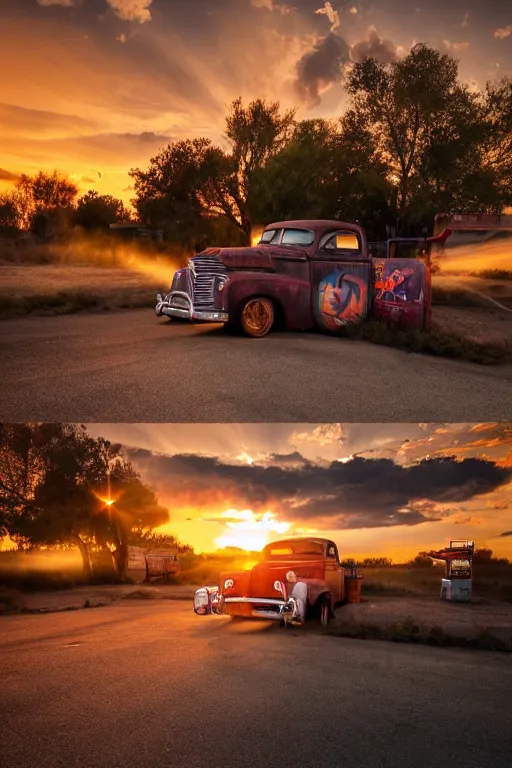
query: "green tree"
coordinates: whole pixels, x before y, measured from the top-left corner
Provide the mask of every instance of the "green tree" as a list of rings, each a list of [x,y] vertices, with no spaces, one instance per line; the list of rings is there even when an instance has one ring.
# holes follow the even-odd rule
[[[390,178],[390,167],[377,136],[369,127],[363,115],[350,108],[340,120],[340,131],[336,138],[333,175],[334,183],[333,196],[336,201],[336,218],[349,221],[357,221],[364,226],[370,239],[386,238],[386,225],[393,223],[395,217],[396,197]]]
[[[74,220],[76,224],[86,230],[91,231],[108,229],[108,225],[130,220],[130,214],[122,201],[110,195],[99,195],[97,191],[93,190],[89,190],[86,194],[81,197],[77,202]]]
[[[396,206],[402,229],[406,226],[414,205],[414,196],[419,194],[430,215],[432,207],[461,203],[452,197],[460,182],[461,173],[471,188],[485,189],[485,173],[482,177],[479,147],[479,131],[482,127],[482,115],[477,96],[458,82],[458,64],[455,59],[423,44],[418,44],[400,61],[387,64],[380,63],[371,57],[355,65],[348,79],[348,90],[352,97],[352,108],[371,130],[377,140],[383,159],[390,167],[389,177],[396,188]],[[471,179],[472,172],[477,178]]]
[[[10,237],[18,233],[21,228],[21,224],[16,195],[13,193],[4,193],[0,195],[0,236]]]
[[[130,175],[134,182],[135,198],[133,202],[139,218],[145,225],[164,230],[171,241],[187,247],[193,247],[196,240],[204,239],[208,229],[207,214],[202,193],[208,180],[208,164],[212,153],[217,151],[208,139],[181,140],[170,144],[151,160],[147,170],[131,169]]]
[[[290,140],[278,153],[268,159],[264,167],[252,175],[251,216],[255,223],[264,224],[278,220],[305,218],[333,218],[336,212],[337,202],[333,187],[333,173],[337,127],[336,123],[321,119],[300,121],[296,126]]]
[[[144,484],[131,465],[121,454],[121,448],[101,438],[92,438],[83,426],[72,424],[27,424],[23,425],[0,425],[0,524],[16,542],[32,545],[77,545],[82,555],[85,577],[91,577],[91,551],[96,548],[109,549],[117,576],[124,579],[126,571],[128,541],[132,528],[156,527],[168,521],[168,511],[159,505],[155,493]]]
[[[512,82],[510,78],[504,78],[497,82],[487,83],[483,99],[483,106],[487,128],[484,145],[484,167],[492,178],[494,185],[494,190],[498,192],[502,207],[512,205]]]
[[[43,238],[52,235],[59,234],[67,228],[71,219],[75,200],[78,193],[78,187],[71,181],[57,171],[50,174],[41,171],[33,177],[22,174],[16,184],[16,196],[18,207],[18,214],[24,229],[30,229],[38,236]]]
[[[279,102],[267,104],[260,99],[244,107],[240,98],[232,104],[226,123],[226,137],[232,146],[225,152],[205,138],[175,142],[169,145],[150,161],[149,170],[131,169],[130,175],[134,181],[135,195],[134,204],[141,220],[149,225],[165,229],[170,239],[185,245],[190,245],[197,240],[203,242],[212,231],[212,221],[224,219],[230,223],[234,232],[238,231],[245,242],[249,242],[252,228],[251,205],[253,184],[256,176],[274,155],[279,152],[289,139],[293,124],[294,112],[279,113]]]
[[[255,177],[267,164],[270,160],[281,152],[291,139],[295,122],[295,110],[290,110],[281,115],[279,102],[267,103],[259,98],[245,107],[240,97],[232,103],[230,112],[226,121],[226,135],[231,143],[231,153],[220,177],[224,182],[218,191],[217,204],[224,214],[235,221],[249,241],[253,224],[251,214],[252,188]]]
[[[494,559],[493,552],[490,548],[484,547],[475,550],[473,556],[473,562],[476,564],[490,564]]]
[[[370,558],[366,558],[362,561],[362,565],[366,567],[387,568],[391,567],[393,564],[391,558],[381,557],[374,557]]]
[[[382,160],[377,144],[372,133],[358,114],[351,110],[338,122],[320,119],[302,121],[297,124],[290,142],[257,174],[253,202],[253,217],[260,222],[300,218],[333,218],[364,223],[370,236],[385,236],[387,223],[391,220],[390,206],[392,187],[387,177],[388,167]]]
[[[157,532],[150,528],[145,527],[135,528],[130,532],[129,545],[151,548],[172,550],[179,554],[194,554],[194,550],[191,546],[183,544],[173,534],[161,533]]]
[[[425,552],[419,552],[418,555],[407,563],[408,566],[414,568],[429,568],[433,567],[433,561],[431,557]]]

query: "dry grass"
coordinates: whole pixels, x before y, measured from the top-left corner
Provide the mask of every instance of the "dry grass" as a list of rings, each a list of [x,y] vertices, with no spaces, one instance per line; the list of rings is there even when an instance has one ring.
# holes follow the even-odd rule
[[[365,595],[406,595],[422,597],[438,597],[440,590],[440,581],[444,573],[444,567],[418,568],[396,567],[388,568],[362,568],[360,573],[364,576],[363,591]],[[474,568],[473,590],[476,597],[487,599],[491,598],[499,600],[512,601],[512,566],[492,565],[477,565]]]
[[[512,344],[507,341],[480,341],[434,323],[431,330],[407,329],[393,328],[377,321],[366,321],[368,322],[350,324],[340,329],[339,334],[342,338],[346,338],[358,341],[366,341],[381,345],[397,348],[413,353],[420,353],[440,357],[464,360],[484,365],[495,364],[507,361],[512,353]]]
[[[87,310],[111,310],[154,306],[157,292],[169,286],[173,273],[179,264],[183,264],[189,254],[175,249],[171,252],[163,251],[151,243],[124,243],[109,237],[90,239],[78,239],[68,243],[42,244],[25,243],[15,244],[0,243],[0,318],[5,318],[29,314],[65,314]]]
[[[328,627],[327,633],[334,636],[358,639],[368,639],[407,643],[423,644],[440,647],[455,647],[491,651],[512,652],[512,645],[508,642],[487,630],[480,631],[476,637],[467,637],[455,636],[438,626],[430,626],[418,623],[411,617],[410,619],[386,625],[377,624],[372,622],[357,622],[338,620]]]
[[[489,270],[491,271],[476,273],[472,275],[451,275],[445,274],[435,275],[432,280],[433,298],[433,304],[452,306],[480,307],[496,309],[498,304],[506,308],[512,308],[512,281],[503,275],[509,274],[504,270]]]

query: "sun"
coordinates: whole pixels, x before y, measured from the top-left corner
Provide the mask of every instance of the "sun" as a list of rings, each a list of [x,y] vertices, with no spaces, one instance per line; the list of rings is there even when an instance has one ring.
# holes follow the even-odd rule
[[[252,510],[228,510],[221,517],[228,518],[224,524],[227,531],[214,541],[218,548],[235,547],[248,551],[260,551],[277,534],[283,534],[290,530],[291,524],[278,521],[273,513],[269,511],[257,516]]]
[[[253,228],[251,235],[251,242],[252,246],[256,246],[259,244],[264,228],[262,227],[255,227],[257,228]]]

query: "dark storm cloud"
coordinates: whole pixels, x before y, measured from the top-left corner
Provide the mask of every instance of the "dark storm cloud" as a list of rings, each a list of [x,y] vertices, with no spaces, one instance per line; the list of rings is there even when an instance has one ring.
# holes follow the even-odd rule
[[[391,63],[397,60],[396,46],[389,40],[381,38],[376,29],[370,29],[368,39],[357,42],[351,49],[351,57],[354,62],[361,62],[367,57],[371,57],[382,63]]]
[[[346,462],[333,462],[324,466],[305,461],[292,467],[259,464],[245,465],[224,463],[217,458],[192,454],[169,456],[157,455],[145,450],[133,449],[128,451],[129,457],[151,483],[156,485],[160,494],[178,506],[189,505],[204,509],[212,509],[219,505],[253,509],[256,513],[270,508],[289,521],[315,521],[319,528],[362,528],[403,525],[414,525],[441,517],[437,504],[455,505],[494,490],[511,480],[512,469],[499,467],[490,461],[470,458],[458,462],[454,457],[426,459],[407,467],[395,464],[392,460],[355,458]]]
[[[341,80],[342,66],[350,61],[350,50],[348,44],[341,38],[334,34],[330,34],[316,44],[312,50],[303,56],[297,66],[297,74],[296,89],[298,95],[307,106],[312,107],[320,104],[320,94],[322,90]]]
[[[256,462],[267,466],[269,465],[283,467],[283,468],[290,467],[305,466],[311,463],[301,455],[297,450],[288,454],[269,454],[262,462]]]

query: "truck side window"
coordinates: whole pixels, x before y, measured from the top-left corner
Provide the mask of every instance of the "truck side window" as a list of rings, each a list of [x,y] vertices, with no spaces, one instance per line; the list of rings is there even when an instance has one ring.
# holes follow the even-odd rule
[[[260,240],[260,244],[270,244],[277,241],[279,239],[279,235],[281,230],[265,230],[262,234]]]
[[[356,232],[342,231],[330,233],[324,237],[320,244],[320,250],[333,251],[352,251],[357,252],[361,250],[359,240]]]

